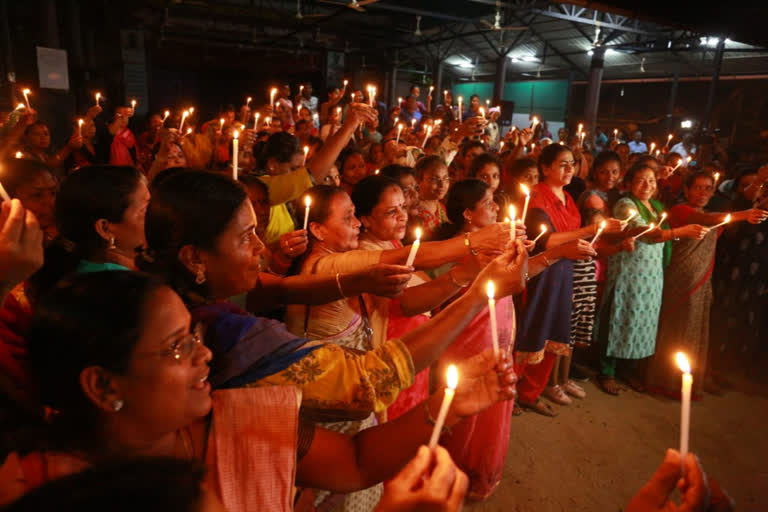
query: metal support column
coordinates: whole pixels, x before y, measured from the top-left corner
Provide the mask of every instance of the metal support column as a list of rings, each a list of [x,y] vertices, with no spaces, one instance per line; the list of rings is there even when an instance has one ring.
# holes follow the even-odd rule
[[[593,51],[586,96],[584,117],[587,130],[587,133],[592,133],[596,127],[598,113],[601,83],[603,71],[605,49],[597,46]]]
[[[506,80],[507,58],[505,54],[497,58],[496,63],[496,69],[493,94],[493,105],[501,105],[501,101],[503,100]]]
[[[708,97],[701,124],[699,129],[702,131],[710,129],[710,125],[714,104],[714,100],[721,70],[722,65],[723,53],[725,42],[725,38],[720,38],[716,50],[714,62],[714,69]]]

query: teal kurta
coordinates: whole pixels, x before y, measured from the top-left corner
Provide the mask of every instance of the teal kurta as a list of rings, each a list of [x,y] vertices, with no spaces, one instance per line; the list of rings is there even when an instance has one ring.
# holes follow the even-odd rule
[[[624,359],[642,359],[654,354],[664,281],[663,253],[664,243],[648,244],[637,238],[634,253],[620,252],[608,258],[607,275],[601,308],[596,327],[596,339],[604,343],[607,347],[606,356]],[[615,218],[622,219],[629,217],[629,209],[638,209],[630,198],[623,198],[616,203],[613,214]],[[649,224],[638,214],[630,223],[628,229]],[[651,212],[651,216],[656,216],[657,212]],[[653,218],[655,224],[659,218]]]

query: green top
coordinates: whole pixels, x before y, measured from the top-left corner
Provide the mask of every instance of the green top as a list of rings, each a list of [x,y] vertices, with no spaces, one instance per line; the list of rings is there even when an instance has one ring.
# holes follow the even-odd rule
[[[119,264],[111,263],[108,262],[104,263],[98,263],[85,260],[81,260],[75,272],[82,273],[90,273],[106,271],[110,271],[121,270],[130,271],[131,269]]]

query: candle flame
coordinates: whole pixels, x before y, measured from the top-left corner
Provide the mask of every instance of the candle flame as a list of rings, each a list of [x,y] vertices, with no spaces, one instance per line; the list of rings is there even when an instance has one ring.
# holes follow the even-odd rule
[[[545,224],[541,224],[540,229],[540,233],[542,233],[542,234],[546,232],[548,228],[547,227]]]
[[[249,105],[252,100],[252,97],[247,97],[246,104]]]
[[[137,103],[135,99],[132,99],[131,102],[132,108],[135,108],[136,104]]]
[[[581,133],[583,129],[583,124],[581,123],[579,123],[577,133]]]
[[[447,372],[447,377],[446,381],[447,383],[447,387],[453,390],[455,390],[458,384],[458,371],[455,365],[449,365]]]
[[[16,108],[17,109],[21,109],[25,108],[25,104],[23,103],[19,103]]]
[[[731,214],[727,214],[725,218],[724,223],[728,224],[731,220]]]
[[[374,173],[376,175],[378,175],[380,171],[380,169],[376,169]]]
[[[613,131],[615,136],[616,135],[618,134],[618,129],[614,129]]]
[[[17,151],[15,154],[15,158],[20,159],[23,157],[23,153],[21,151]]]
[[[530,192],[527,186],[526,185],[521,183],[520,186],[520,187],[522,191],[526,196],[530,195]]]
[[[670,133],[669,135],[668,133],[668,140],[672,140],[673,136],[674,135]]]
[[[225,123],[225,119],[224,118],[220,118],[220,124],[222,128],[224,124]]]
[[[238,139],[239,135],[239,132],[236,130],[234,130],[233,137],[234,139]]]
[[[170,115],[170,111],[166,110],[164,113],[164,120]]]
[[[489,280],[487,284],[487,295],[489,299],[494,299],[495,291],[495,286],[493,282]]]
[[[689,362],[687,358],[683,352],[677,352],[675,356],[677,364],[681,371],[685,373],[691,373],[691,368]]]
[[[715,172],[714,175],[714,181],[717,182],[719,180],[720,174],[719,172]]]
[[[691,162],[692,160],[692,156],[688,156],[686,159],[687,164]]]
[[[97,104],[99,100],[101,96],[101,95],[98,91],[95,95],[96,100]]]
[[[190,114],[194,113],[195,109],[194,107],[191,107],[188,109]]]
[[[30,89],[26,88],[23,90],[23,94],[25,95],[29,95],[31,93]]]
[[[312,201],[310,196],[308,194],[306,197],[305,195],[304,203],[307,208],[310,207]]]
[[[511,221],[514,222],[516,217],[515,216],[515,208],[513,204],[510,204],[509,207],[509,213]]]
[[[81,117],[79,120],[78,118],[78,125],[81,126],[83,125],[84,121]]]
[[[601,223],[600,228],[601,230],[605,229],[606,225],[606,221],[604,219]]]
[[[304,155],[306,156],[308,154],[309,150],[309,146],[306,146],[306,144],[303,148]]]
[[[344,82],[343,81],[345,87],[347,86],[349,82],[347,82],[349,81],[345,79]]]
[[[629,212],[630,216],[626,219],[627,221],[631,219],[638,214],[637,210],[634,209],[630,209]]]
[[[650,231],[654,229],[655,228],[655,224],[654,223],[650,223],[649,226],[649,230],[647,231]]]
[[[188,135],[192,133],[192,128],[188,128],[186,134],[187,132],[187,136]]]
[[[415,230],[416,240],[419,241],[422,235],[422,231],[420,228],[416,228]]]
[[[667,213],[666,212],[662,212],[659,222],[659,225],[661,225],[667,217]]]

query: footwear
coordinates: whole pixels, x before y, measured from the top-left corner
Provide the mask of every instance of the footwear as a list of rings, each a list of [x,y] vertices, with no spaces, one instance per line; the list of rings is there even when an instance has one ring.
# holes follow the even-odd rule
[[[580,370],[573,364],[570,369],[569,375],[569,379],[573,381],[582,382],[586,382],[590,380],[590,376]]]
[[[613,396],[617,396],[624,388],[618,384],[616,380],[613,376],[603,375],[598,375],[598,383],[602,391]]]
[[[586,398],[586,391],[580,386],[571,380],[568,380],[566,384],[563,386],[563,390],[569,395],[579,399],[583,399]]]
[[[627,383],[632,389],[638,393],[643,393],[647,392],[647,389],[639,378],[635,377],[627,378]]]
[[[523,402],[517,402],[522,408],[531,410],[539,414],[550,417],[554,417],[557,416],[557,412],[548,404],[539,398],[534,404],[527,404]]]
[[[559,385],[552,386],[547,386],[542,393],[543,397],[551,401],[560,405],[568,405],[572,403],[572,401]]]
[[[516,401],[513,408],[512,417],[516,417],[520,416],[524,414],[524,411],[519,402]]]

